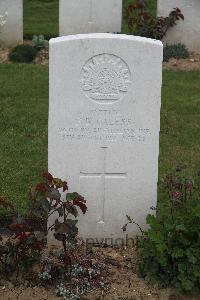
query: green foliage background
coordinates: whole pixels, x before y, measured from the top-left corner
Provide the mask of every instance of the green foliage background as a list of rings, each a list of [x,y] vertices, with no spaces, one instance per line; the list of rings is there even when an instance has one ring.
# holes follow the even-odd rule
[[[58,27],[59,11],[59,0],[24,0],[24,31],[25,37],[29,37],[35,35],[43,34],[47,36],[57,36],[59,31]],[[156,14],[156,10],[157,0],[148,0],[148,8],[150,12],[154,15]],[[123,0],[123,5],[125,8],[128,4],[133,2],[135,0]],[[126,33],[127,29],[126,25],[123,22],[122,32]]]

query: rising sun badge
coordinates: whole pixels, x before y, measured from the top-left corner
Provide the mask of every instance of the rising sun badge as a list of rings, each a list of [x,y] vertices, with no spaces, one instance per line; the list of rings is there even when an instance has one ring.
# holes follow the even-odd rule
[[[110,103],[114,102],[123,98],[128,91],[131,81],[131,74],[128,65],[119,57],[115,55],[109,54],[100,54],[93,57],[87,61],[82,69],[81,74],[81,85],[82,89],[87,96],[91,99],[98,102],[103,103]]]

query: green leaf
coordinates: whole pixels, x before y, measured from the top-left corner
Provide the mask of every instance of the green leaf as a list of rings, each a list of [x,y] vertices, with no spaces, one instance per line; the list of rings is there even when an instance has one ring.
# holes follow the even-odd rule
[[[57,220],[55,220],[55,233],[58,234],[66,234],[73,235],[78,233],[78,227],[77,229],[76,225],[78,221],[77,220],[73,220],[69,219],[64,222],[62,222],[62,223]]]
[[[56,239],[59,241],[63,241],[63,239],[64,235],[59,233],[54,233],[55,240]]]
[[[61,217],[65,214],[64,213],[63,207],[58,207],[60,208],[56,209],[57,213],[58,211],[59,217]]]
[[[193,212],[196,217],[200,218],[200,205],[197,205],[197,206],[193,208]]]
[[[175,231],[185,231],[186,229],[186,228],[184,224],[179,224],[181,225],[176,225],[175,229],[177,230]]]
[[[53,182],[57,189],[58,188],[62,188],[63,184],[62,180],[58,178],[54,178],[53,181]]]
[[[83,197],[79,194],[76,192],[72,192],[74,193],[68,193],[66,196],[66,200],[71,201],[78,199],[78,200],[83,202],[86,203],[86,200],[83,198],[85,197]]]
[[[73,200],[73,205],[78,206],[81,210],[83,214],[85,214],[87,210],[87,207],[84,202],[81,201],[77,198]]]
[[[157,232],[152,230],[151,229],[148,233],[149,238],[154,242],[160,244],[158,243],[163,243],[163,237],[161,232]]]
[[[78,220],[67,219],[67,224],[69,224],[71,226],[76,226],[78,222]]]
[[[193,249],[187,249],[186,252],[187,258],[188,256],[188,261],[193,264],[196,264],[197,263],[197,259],[194,254],[193,251]]]
[[[42,203],[41,204],[41,205],[43,209],[46,213],[50,213],[49,212],[51,208],[50,203],[47,199],[43,199]]]
[[[172,257],[175,258],[179,258],[184,256],[184,252],[183,249],[179,248],[175,248],[172,253]]]
[[[61,195],[57,189],[52,188],[50,192],[48,192],[47,197],[51,199],[52,200],[60,200],[61,196]]]
[[[152,225],[154,225],[156,223],[156,219],[154,215],[149,215],[151,214],[147,215],[146,222],[147,220],[147,224]]]
[[[62,223],[57,220],[55,220],[55,233],[58,234],[65,234],[69,233],[70,228],[69,227],[68,225],[63,222],[64,223]]]
[[[156,248],[159,252],[163,253],[167,248],[166,244],[163,242],[161,243],[156,244]]]
[[[194,285],[194,283],[190,280],[186,278],[185,278],[182,283],[184,287],[184,290],[187,291],[191,291],[193,289]]]
[[[39,199],[35,206],[35,207],[32,211],[33,214],[37,217],[43,217],[45,212],[46,216],[49,212],[51,208],[50,203],[46,198],[42,198],[40,199]]]
[[[69,213],[71,214],[76,218],[78,215],[78,210],[76,208],[71,202],[68,201],[63,204]]]

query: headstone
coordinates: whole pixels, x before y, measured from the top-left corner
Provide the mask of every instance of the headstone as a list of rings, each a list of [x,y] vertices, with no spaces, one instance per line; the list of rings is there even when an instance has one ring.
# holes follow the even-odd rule
[[[122,6],[122,0],[72,0],[60,0],[59,5],[59,18],[60,36],[75,34],[85,33],[102,32],[121,32]]]
[[[80,216],[80,235],[86,238],[102,239],[123,237],[122,226],[126,221],[126,214],[132,216],[141,227],[145,228],[146,216],[150,211],[150,206],[156,206],[157,190],[161,93],[162,61],[162,43],[159,41],[127,35],[103,34],[87,34],[58,38],[50,40],[50,92],[49,115],[49,135],[48,158],[49,170],[54,176],[67,179],[71,192],[75,191],[83,195],[87,200],[88,211],[85,216]],[[138,228],[133,226],[132,229],[134,234],[138,234]]]
[[[168,32],[164,41],[165,43],[170,44],[176,44],[181,43],[185,44],[190,51],[200,52],[200,0],[158,0],[158,16],[166,16],[176,7],[180,8],[184,16],[184,21],[178,21],[176,26],[172,27]]]
[[[23,43],[23,0],[1,0],[0,3],[0,46],[3,47],[11,47],[21,43]]]

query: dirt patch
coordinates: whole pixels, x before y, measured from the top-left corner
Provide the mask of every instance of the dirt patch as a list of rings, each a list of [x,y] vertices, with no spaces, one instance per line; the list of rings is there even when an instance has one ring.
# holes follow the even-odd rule
[[[40,49],[42,50],[38,51],[37,55],[33,62],[32,62],[33,64],[48,65],[49,61],[49,51],[46,49]],[[0,64],[7,64],[12,63],[9,60],[9,53],[10,53],[12,49],[6,49],[0,48]]]
[[[185,59],[171,59],[167,62],[163,63],[163,68],[168,70],[172,69],[179,70],[200,70],[200,54],[195,53],[191,53],[189,58]],[[38,52],[38,53],[36,58],[34,59],[33,64],[48,65],[49,61],[49,53],[47,49],[43,49]],[[10,63],[9,60],[8,56],[11,49],[4,49],[0,48],[0,63]],[[31,44],[31,41],[24,41],[25,44]]]
[[[12,49],[6,49],[0,48],[0,61],[1,65],[3,63],[9,63],[9,61],[8,56],[11,50]]]
[[[189,58],[185,59],[173,59],[173,58],[168,61],[170,62],[167,62],[163,63],[163,67],[164,69],[168,69],[187,70],[199,70],[200,68],[200,54],[195,53],[191,53]]]
[[[36,57],[33,62],[34,64],[47,65],[48,65],[49,61],[49,51],[46,49],[41,49],[38,53]]]
[[[93,259],[103,263],[107,266],[106,270],[103,274],[103,279],[108,285],[108,289],[104,290],[100,289],[95,289],[87,295],[83,296],[82,299],[87,300],[158,300],[156,299],[165,300],[173,300],[177,299],[175,292],[171,289],[160,289],[157,285],[153,286],[138,277],[136,273],[136,268],[138,260],[137,252],[134,248],[126,247],[119,247],[115,248],[111,247],[93,247],[89,250],[92,253]],[[41,286],[35,286],[31,284],[31,282],[26,280],[21,284],[16,286],[10,281],[1,278],[0,283],[0,300],[14,300],[12,299],[21,300],[54,300],[61,299],[56,296],[55,292],[55,288],[48,286],[45,288]],[[200,299],[200,295],[195,296],[183,296],[178,299],[183,300],[196,300]]]

